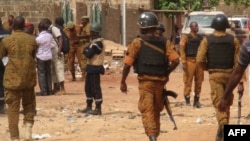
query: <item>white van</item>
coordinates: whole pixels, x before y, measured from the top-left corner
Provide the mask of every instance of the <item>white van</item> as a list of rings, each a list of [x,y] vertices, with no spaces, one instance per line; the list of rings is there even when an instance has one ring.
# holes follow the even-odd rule
[[[205,35],[207,35],[213,33],[214,29],[212,28],[211,27],[212,21],[214,17],[218,14],[224,14],[224,12],[220,11],[192,11],[194,12],[190,12],[186,18],[185,16],[184,26],[183,24],[182,34],[189,34],[190,32],[190,28],[189,26],[191,22],[197,22],[199,27],[199,30],[198,34]]]

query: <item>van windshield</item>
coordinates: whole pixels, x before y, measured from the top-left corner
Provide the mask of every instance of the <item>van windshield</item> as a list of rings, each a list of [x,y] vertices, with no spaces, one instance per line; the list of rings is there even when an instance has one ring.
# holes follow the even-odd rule
[[[191,15],[190,14],[189,19],[187,23],[186,27],[189,27],[190,23],[193,22],[197,22],[199,27],[211,27],[211,24],[213,19],[215,15]]]

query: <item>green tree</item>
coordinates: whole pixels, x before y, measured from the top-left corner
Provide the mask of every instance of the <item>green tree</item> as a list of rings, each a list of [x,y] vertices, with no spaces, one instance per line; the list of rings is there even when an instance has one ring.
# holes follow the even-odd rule
[[[154,3],[154,8],[160,10],[192,10],[190,11],[201,10],[202,8],[202,6],[206,5],[206,2],[210,7],[214,7],[219,5],[220,0],[155,0]],[[237,5],[241,5],[250,6],[250,0],[224,0],[224,1],[226,4],[227,5],[233,4],[237,6]]]

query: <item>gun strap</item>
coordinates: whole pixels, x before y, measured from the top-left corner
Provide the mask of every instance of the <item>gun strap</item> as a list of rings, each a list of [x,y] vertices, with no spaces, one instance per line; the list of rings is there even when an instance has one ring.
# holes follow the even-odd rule
[[[145,45],[163,54],[164,54],[164,51],[156,46],[140,38],[139,38]]]

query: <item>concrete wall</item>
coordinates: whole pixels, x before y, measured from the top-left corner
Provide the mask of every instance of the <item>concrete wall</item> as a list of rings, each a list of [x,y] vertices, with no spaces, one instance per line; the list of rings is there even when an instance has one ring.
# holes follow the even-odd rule
[[[36,25],[40,20],[41,19],[46,17],[54,21],[55,17],[59,15],[60,15],[61,10],[60,5],[62,3],[56,2],[52,2],[52,0],[0,0],[0,17],[2,18],[2,22],[3,21],[7,20],[8,15],[11,14],[15,16],[20,15],[25,17],[26,21],[35,23]]]
[[[80,18],[85,15],[90,15],[90,9],[88,9],[89,4],[93,3],[94,1],[98,2],[99,1],[102,3],[101,9],[102,9],[103,37],[121,44],[122,37],[121,33],[122,25],[122,19],[121,8],[122,0],[74,0],[70,0],[70,6],[73,11],[73,18],[75,23],[80,24]],[[56,17],[61,15],[61,8],[62,4],[61,0],[0,0],[0,16],[4,22],[6,20],[9,14],[13,14],[14,16],[21,15],[25,17],[27,21],[32,22],[36,24],[43,18],[47,17],[53,22]],[[147,10],[151,9],[150,4],[150,0],[126,0],[126,43],[128,43],[135,37],[139,34],[138,27],[136,23],[139,15],[142,11],[142,9]],[[225,6],[223,1],[221,1],[220,5],[215,9],[224,11],[229,17],[234,14],[241,15],[248,15],[250,12],[249,8],[245,8],[244,6],[240,6],[236,7],[232,5],[230,6]],[[166,28],[165,36],[168,37],[173,34],[173,29],[175,18],[170,17],[166,17],[163,13],[157,13],[160,21],[163,22]]]

